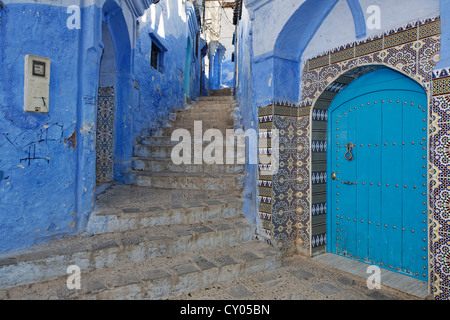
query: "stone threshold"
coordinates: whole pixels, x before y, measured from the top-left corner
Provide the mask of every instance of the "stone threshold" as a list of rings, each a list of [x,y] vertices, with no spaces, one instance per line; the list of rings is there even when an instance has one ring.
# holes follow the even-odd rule
[[[381,285],[415,296],[419,298],[426,299],[429,295],[428,283],[405,275],[381,268]],[[366,279],[371,275],[366,272],[369,264],[330,253],[325,253],[312,258],[312,260],[335,268],[349,273]]]

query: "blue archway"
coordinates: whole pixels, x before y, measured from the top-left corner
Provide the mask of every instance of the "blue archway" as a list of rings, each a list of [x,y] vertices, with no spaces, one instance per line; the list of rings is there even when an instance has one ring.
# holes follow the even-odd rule
[[[297,9],[284,26],[277,39],[275,44],[274,51],[275,55],[296,60],[300,59],[305,49],[319,28],[338,2],[340,0],[307,0]],[[358,0],[346,0],[351,11],[354,21],[356,38],[360,38],[366,36],[366,26],[363,12],[360,4]]]
[[[273,60],[274,75],[274,100],[297,102],[299,98],[299,92],[300,70],[301,58],[306,48],[324,21],[335,7],[339,0],[307,0],[295,11],[284,26],[277,39],[274,48]],[[366,36],[366,26],[363,12],[360,4],[358,0],[346,0],[351,11],[355,27],[355,35],[357,39]]]
[[[118,73],[131,73],[131,43],[127,26],[122,10],[114,0],[107,0],[102,8],[103,19],[108,26],[108,28],[111,34],[115,49],[116,59],[116,65]]]
[[[102,8],[102,16],[103,20],[107,25],[114,46],[116,65],[115,94],[115,111],[114,134],[114,180],[120,182],[125,182],[125,172],[131,167],[132,145],[132,111],[130,107],[133,103],[133,93],[134,83],[132,71],[133,53],[129,29],[121,7],[113,0],[107,0]]]
[[[185,66],[184,88],[184,92],[186,96],[186,97],[190,98],[190,91],[191,71],[192,50],[191,40],[189,36],[187,39],[186,49]]]

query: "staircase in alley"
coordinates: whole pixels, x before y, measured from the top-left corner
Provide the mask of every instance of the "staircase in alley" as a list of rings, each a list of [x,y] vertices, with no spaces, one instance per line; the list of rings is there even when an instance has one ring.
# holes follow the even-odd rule
[[[186,109],[176,111],[172,119],[150,136],[142,138],[135,144],[131,170],[129,174],[134,183],[130,185],[115,184],[97,197],[96,208],[90,218],[86,234],[78,237],[56,240],[29,248],[0,255],[0,299],[166,299],[252,274],[277,269],[280,265],[280,252],[255,238],[255,227],[242,216],[242,180],[245,166],[236,161],[245,155],[235,151],[235,164],[174,164],[171,157],[172,149],[180,142],[171,140],[172,131],[183,128],[194,134],[194,121],[202,121],[202,132],[212,128],[221,130],[225,141],[225,129],[234,129],[233,113],[235,102],[229,90],[215,90],[207,97],[201,97],[199,101],[189,103]],[[76,275],[77,266],[80,271],[79,278],[70,277]],[[78,279],[79,289],[67,288],[77,284]],[[194,139],[192,139],[192,157],[194,152]],[[210,143],[203,142],[202,150]]]

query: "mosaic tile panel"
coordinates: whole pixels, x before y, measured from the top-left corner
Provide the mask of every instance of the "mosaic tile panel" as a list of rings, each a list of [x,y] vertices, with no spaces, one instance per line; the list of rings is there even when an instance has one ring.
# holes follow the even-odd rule
[[[100,87],[98,91],[97,123],[96,138],[96,178],[98,183],[106,183],[114,180],[114,136],[115,102],[115,94],[114,87]]]
[[[310,206],[311,202],[310,187],[311,189],[310,180],[311,165],[309,160],[311,156],[310,145],[310,116],[299,116],[303,108],[298,108],[299,114],[296,122],[297,128],[296,146],[297,152],[296,182],[297,200],[297,207],[296,214],[297,212],[298,233],[296,245],[298,251],[309,255],[311,248],[311,217]]]
[[[379,51],[383,50],[383,40],[384,39],[381,38],[377,39],[361,43],[355,47],[355,57],[359,57]]]
[[[258,108],[258,152],[259,156],[258,173],[258,209],[257,232],[267,243],[271,244],[272,242],[273,227],[272,222],[272,175],[268,174],[267,169],[268,161],[261,161],[261,155],[267,155],[267,151],[271,146],[271,141],[273,125],[273,106],[269,104],[269,106]]]
[[[440,35],[440,17],[428,19],[389,31],[382,35],[372,37],[372,38],[357,42],[353,49],[353,43],[347,46],[334,49],[327,53],[311,59],[307,61],[305,71],[308,72],[344,61],[350,61],[354,58],[362,57],[376,53],[379,53],[390,48],[400,47],[406,44],[410,44],[417,40]],[[379,62],[379,55],[374,61]]]
[[[310,109],[309,102],[299,107],[288,103],[278,102],[268,106],[258,108],[258,113],[260,148],[267,145],[275,148],[273,139],[268,139],[266,130],[278,129],[278,156],[277,161],[278,171],[273,175],[266,175],[261,165],[258,183],[259,201],[259,216],[260,234],[264,235],[266,242],[271,243],[284,251],[296,250],[308,253],[310,249],[309,218],[309,196],[307,191],[309,187],[309,170],[308,166],[309,148],[309,138],[307,138]]]
[[[439,19],[428,19],[423,22],[419,22],[419,39],[421,39],[434,36],[442,34],[441,33],[441,24]]]
[[[418,34],[418,28],[416,27],[410,27],[405,30],[399,29],[401,30],[392,30],[384,36],[384,49],[389,48],[396,47],[403,44],[410,43],[416,40],[417,40]]]
[[[352,46],[347,47],[349,48],[341,48],[330,54],[330,63],[332,64],[350,59],[354,57],[355,53],[355,48]]]
[[[296,158],[297,148],[296,143],[297,133],[296,131],[297,119],[295,115],[295,108],[289,107],[274,106],[274,127],[279,130],[279,169],[277,174],[273,178],[273,213],[272,220],[274,231],[273,240],[279,248],[286,251],[292,249],[297,239],[298,218],[296,212],[297,207],[296,198]]]
[[[440,57],[440,35],[434,36],[424,39],[417,41],[415,45],[418,51],[418,69],[417,67],[419,79],[423,82],[430,82],[432,79],[432,73]]]
[[[324,56],[309,60],[309,70],[311,70],[325,66],[329,64],[329,56],[327,55],[325,56]]]
[[[430,220],[430,261],[433,268],[432,285],[432,289],[436,299],[441,300],[446,300],[450,299],[450,194],[450,183],[449,179],[450,173],[450,119],[448,115],[450,106],[450,69],[434,70],[432,85],[433,90],[432,105],[432,111],[434,116],[431,118],[430,141],[430,148],[431,152],[430,157],[431,162],[430,167],[431,178],[430,185],[430,201],[434,201],[430,209],[431,213]]]
[[[311,225],[311,239],[312,255],[314,256],[326,251],[326,215],[327,199],[326,195],[327,177],[327,134],[328,108],[332,100],[325,94],[323,99],[319,99],[318,102],[312,112],[312,135],[311,150],[312,154],[311,183],[311,192],[312,196],[311,203],[312,216]]]
[[[350,57],[346,60],[335,63],[328,63],[321,67],[311,62],[321,58],[321,61],[331,60],[331,55],[335,55],[339,53],[334,51],[306,62],[306,70],[302,76],[302,101],[307,100],[314,100],[330,85],[334,84],[337,77],[343,74],[356,78],[362,74],[357,75],[351,74],[356,70],[366,73],[369,71],[358,67],[362,65],[374,64],[373,68],[380,68],[375,64],[388,66],[398,70],[407,75],[423,81],[425,87],[427,82],[431,81],[431,72],[439,58],[440,42],[440,36],[436,32],[436,27],[440,22],[439,18],[435,18],[416,23],[417,27],[410,26],[391,31],[382,36],[360,42],[355,47],[355,57]],[[391,44],[396,44],[396,46],[387,45],[381,46],[386,37],[392,37],[396,36],[396,32],[402,33],[395,39],[414,39],[408,43],[401,40],[392,40]],[[431,36],[419,39],[407,36],[407,34],[420,32],[421,28],[428,31],[423,31],[422,34],[430,34]],[[412,29],[418,29],[413,32]],[[449,84],[445,82],[444,86]],[[364,52],[368,52],[364,56]]]
[[[384,63],[390,66],[392,66],[396,69],[401,71],[407,75],[411,77],[415,76],[417,72],[417,53],[413,47],[413,43],[406,43],[404,45],[387,49],[387,55],[384,60]]]
[[[433,91],[432,93],[434,97],[435,96],[447,95],[450,87],[450,78],[447,74],[447,71],[443,70],[440,75],[439,77],[435,77],[433,80],[433,87],[432,85]]]
[[[312,156],[311,161],[311,208],[312,212],[311,225],[311,252],[312,256],[322,253],[326,251],[326,216],[327,196],[326,192],[327,180],[327,148],[328,150],[327,139],[328,109],[331,103],[338,93],[354,80],[357,76],[349,74],[349,76],[345,75],[339,77],[324,90],[316,101],[312,111],[311,142],[311,152]]]

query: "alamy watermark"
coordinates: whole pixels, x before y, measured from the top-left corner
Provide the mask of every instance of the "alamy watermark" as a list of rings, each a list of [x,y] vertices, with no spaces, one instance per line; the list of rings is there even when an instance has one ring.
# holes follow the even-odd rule
[[[377,289],[377,290],[381,289],[381,271],[380,267],[374,265],[370,265],[367,269],[366,273],[370,275],[367,280],[366,284],[367,284],[368,289],[372,290]]]
[[[67,288],[70,290],[77,290],[81,289],[81,270],[79,266],[75,265],[70,265],[67,269],[67,274],[69,274],[69,275],[66,282]]]
[[[236,164],[247,164],[254,165],[258,164],[265,175],[275,175],[278,171],[279,147],[279,133],[277,129],[271,130],[260,130],[259,135],[255,129],[249,129],[245,131],[241,129],[226,129],[226,133],[224,138],[222,131],[218,129],[207,129],[203,134],[202,125],[202,121],[194,121],[193,136],[189,130],[180,128],[173,131],[171,140],[179,143],[172,148],[171,155],[172,162],[176,165],[207,164],[227,165]]]
[[[376,5],[372,5],[367,8],[367,14],[370,14],[366,22],[367,28],[371,30],[375,30],[373,29],[380,30],[381,28],[381,8]]]
[[[370,5],[365,12],[369,15],[366,21],[366,25],[368,29],[372,30],[376,29],[377,30],[381,30],[381,8],[377,5]],[[81,29],[81,10],[79,6],[76,5],[72,5],[67,7],[67,14],[71,14],[70,15],[67,20],[66,25],[68,29]]]
[[[72,5],[67,8],[67,13],[70,14],[66,22],[66,25],[68,29],[81,29],[81,12],[80,7],[75,5]]]

